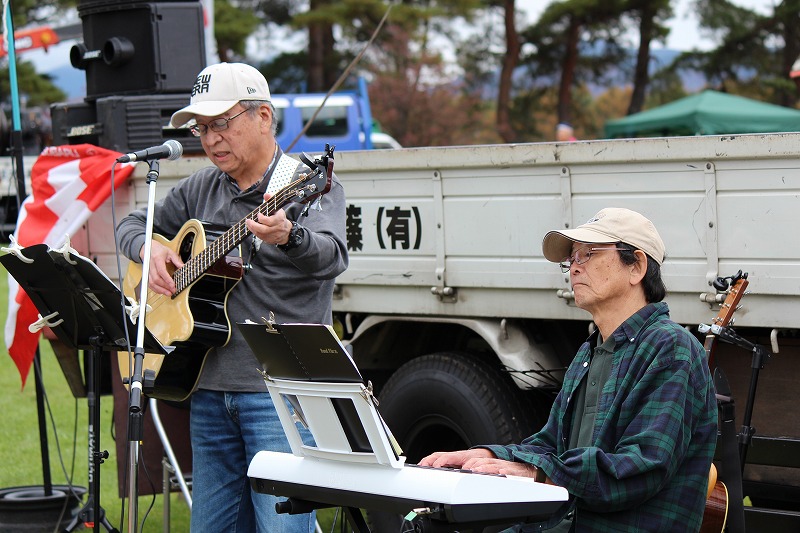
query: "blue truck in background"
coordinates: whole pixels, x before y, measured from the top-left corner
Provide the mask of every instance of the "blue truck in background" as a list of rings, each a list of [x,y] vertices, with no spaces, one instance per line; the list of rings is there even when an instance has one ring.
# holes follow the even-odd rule
[[[55,104],[50,107],[52,130],[51,145],[90,143],[124,153],[157,145],[172,138],[182,143],[185,154],[202,154],[203,150],[199,138],[192,136],[188,126],[173,129],[169,124],[172,113],[190,103],[188,94],[161,94],[153,95],[109,96],[90,101]],[[375,148],[400,148],[399,143],[389,135],[380,131],[372,117],[366,82],[360,78],[356,89],[329,94],[321,93],[272,94],[278,124],[277,139],[281,147],[289,153],[309,152],[316,153],[322,152],[326,144],[334,145],[337,151],[368,150]],[[31,154],[37,153],[42,149],[38,145]]]
[[[278,123],[277,140],[281,147],[288,152],[322,152],[326,143],[336,146],[337,151],[348,150],[366,150],[378,148],[401,148],[400,144],[389,135],[375,130],[365,81],[360,77],[358,91],[345,91],[332,94],[326,98],[324,93],[297,94],[273,94],[272,99]],[[307,123],[308,127],[302,132]]]

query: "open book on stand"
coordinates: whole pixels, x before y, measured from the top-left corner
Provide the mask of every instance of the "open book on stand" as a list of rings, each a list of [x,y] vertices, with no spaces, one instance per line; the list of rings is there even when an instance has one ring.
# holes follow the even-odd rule
[[[374,426],[373,431],[386,434],[388,446],[386,453],[397,458],[403,454],[400,446],[376,409],[377,401],[373,396],[371,384],[366,385],[353,359],[330,325],[304,323],[275,324],[271,320],[261,324],[250,322],[236,323],[259,361],[271,393],[281,387],[293,387],[285,382],[298,382],[295,387],[308,387],[317,396],[322,389],[339,390],[330,400],[330,405],[338,418],[342,420],[344,432],[349,435],[351,450],[355,441],[365,442],[367,432],[363,429],[364,422],[352,401],[342,401],[346,396],[353,396],[368,400],[372,414],[366,423]],[[320,417],[301,406],[303,393],[283,394],[277,393],[291,404],[294,410],[294,418],[314,433],[316,440],[330,431],[315,426],[314,420],[329,419],[328,415]],[[283,427],[288,435],[294,430],[290,427]],[[308,386],[300,384],[308,381]],[[276,402],[276,407],[280,407],[280,402]]]
[[[347,350],[341,342],[332,327],[324,324],[305,324],[301,323],[275,324],[271,322],[264,324],[246,322],[237,324],[263,369],[271,378],[302,381],[339,382],[363,382],[363,378]]]

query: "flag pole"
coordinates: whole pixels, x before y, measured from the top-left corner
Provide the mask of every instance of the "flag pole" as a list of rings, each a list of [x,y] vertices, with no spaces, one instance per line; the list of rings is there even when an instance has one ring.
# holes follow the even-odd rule
[[[9,1],[3,0],[3,15],[5,31],[4,36],[7,43],[7,53],[9,68],[9,77],[12,107],[12,121],[11,154],[15,161],[17,188],[17,204],[19,209],[27,195],[25,181],[21,119],[17,78],[13,19]],[[33,365],[34,369],[37,410],[41,452],[44,496],[49,497],[53,494],[47,433],[45,422],[43,392],[43,384],[40,361],[40,352],[37,344]]]

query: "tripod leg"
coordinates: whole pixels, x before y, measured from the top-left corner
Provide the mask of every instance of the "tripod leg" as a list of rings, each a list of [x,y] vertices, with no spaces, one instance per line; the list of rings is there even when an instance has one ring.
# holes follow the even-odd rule
[[[102,517],[100,521],[104,528],[108,531],[112,533],[121,533],[116,528],[115,529],[111,523],[110,523],[105,515],[105,512],[102,512]]]
[[[86,379],[88,414],[88,449],[89,469],[88,473],[89,495],[86,503],[63,532],[68,533],[73,531],[80,525],[84,525],[98,533],[101,525],[109,531],[118,532],[107,520],[104,509],[100,505],[100,466],[108,455],[108,451],[98,452],[100,441],[99,437],[100,415],[99,394],[100,372],[100,359],[103,334],[98,332],[98,335],[91,338],[93,348],[85,352],[86,356]]]

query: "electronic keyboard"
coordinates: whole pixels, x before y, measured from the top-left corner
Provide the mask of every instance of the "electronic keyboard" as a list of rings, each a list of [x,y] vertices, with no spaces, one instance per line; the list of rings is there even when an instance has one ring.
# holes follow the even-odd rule
[[[455,469],[422,467],[408,464],[399,468],[378,464],[327,460],[313,457],[300,457],[287,453],[261,451],[252,459],[248,472],[252,487],[257,492],[338,507],[350,507],[395,513],[407,514],[412,510],[436,520],[452,523],[488,522],[499,523],[534,522],[549,518],[569,499],[566,489],[548,484],[536,482],[531,478],[480,473]]]

